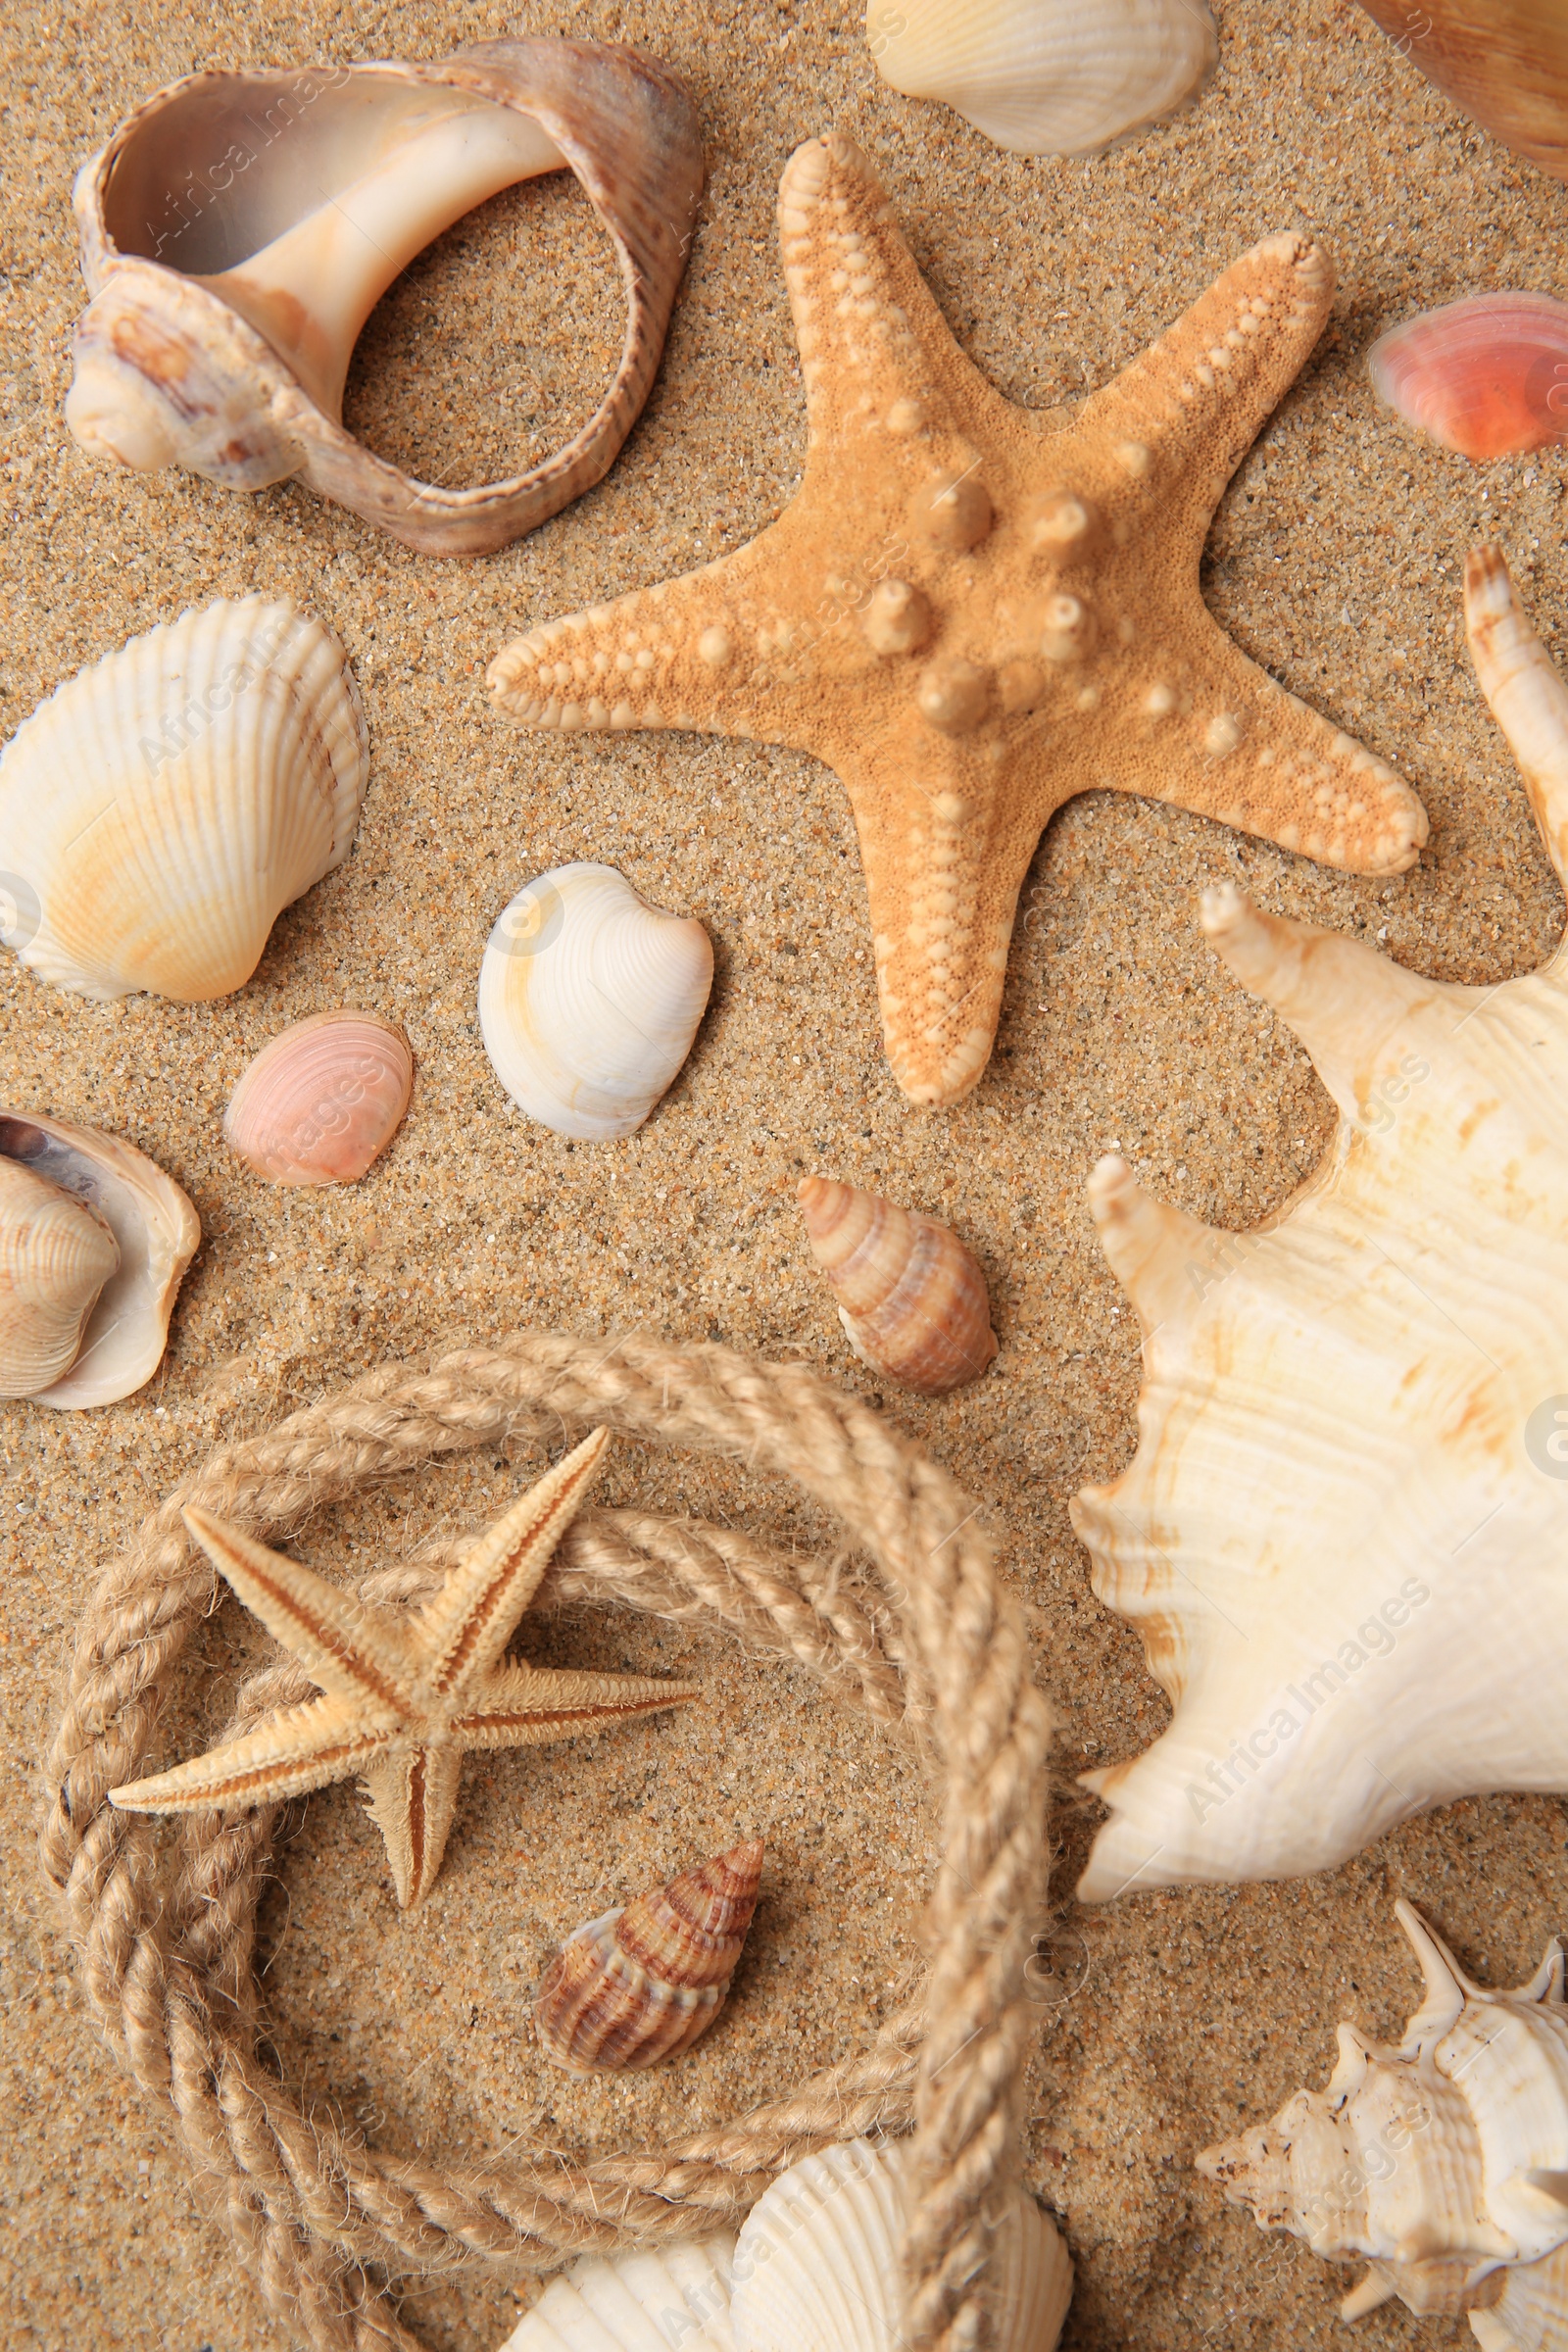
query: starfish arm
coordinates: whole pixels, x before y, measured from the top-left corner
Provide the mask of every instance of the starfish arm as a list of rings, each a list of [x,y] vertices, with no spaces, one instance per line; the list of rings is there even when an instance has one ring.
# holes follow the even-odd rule
[[[1327,252],[1302,233],[1283,231],[1242,255],[1179,320],[1078,411],[1073,435],[1102,437],[1113,450],[1124,474],[1144,494],[1151,525],[1185,514],[1192,526],[1194,557],[1234,469],[1307,360],[1330,314],[1336,277]]]
[[[551,1743],[582,1736],[620,1720],[690,1702],[702,1695],[698,1685],[641,1677],[538,1669],[518,1664],[490,1674],[452,1724],[453,1735],[466,1747],[488,1749]]]
[[[408,1687],[409,1659],[400,1620],[333,1585],[304,1564],[277,1553],[194,1506],[183,1513],[188,1529],[240,1598],[326,1693],[353,1705],[364,1704],[388,1722],[397,1719]]]
[[[274,1803],[362,1772],[385,1743],[392,1726],[369,1721],[335,1698],[325,1697],[278,1711],[242,1737],[168,1771],[110,1791],[111,1802],[123,1811],[170,1812],[205,1807],[246,1807]]]
[[[1130,703],[1104,772],[1089,780],[1162,800],[1346,870],[1374,874],[1402,872],[1414,863],[1429,832],[1425,809],[1409,786],[1375,755],[1278,685],[1200,608],[1188,616],[1183,658],[1172,666],[1166,691]]]
[[[383,1838],[400,1908],[413,1909],[426,1896],[438,1874],[456,1808],[462,1766],[462,1747],[446,1741],[438,1744],[404,1746],[367,1767],[363,1776],[370,1797],[370,1814]]]
[[[434,1597],[409,1620],[408,1642],[417,1660],[416,1690],[444,1701],[477,1684],[500,1656],[539,1584],[560,1540],[599,1473],[610,1433],[603,1429],[596,1431],[517,1500],[510,1511],[472,1543]]]

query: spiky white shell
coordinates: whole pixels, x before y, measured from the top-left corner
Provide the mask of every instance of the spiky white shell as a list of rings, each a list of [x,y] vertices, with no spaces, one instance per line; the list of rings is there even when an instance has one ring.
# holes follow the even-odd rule
[[[1091,1194],[1104,1249],[1137,1307],[1145,1338],[1139,1450],[1128,1470],[1073,1506],[1102,1598],[1136,1621],[1176,1712],[1153,1748],[1090,1780],[1111,1809],[1079,1890],[1090,1901],[1183,1879],[1230,1882],[1326,1869],[1418,1809],[1488,1789],[1568,1789],[1568,1585],[1561,1568],[1568,1420],[1568,958],[1494,988],[1448,986],[1403,970],[1362,943],[1260,914],[1228,890],[1205,904],[1205,926],[1236,976],[1295,1029],[1343,1115],[1335,1146],[1316,1175],[1255,1235],[1219,1233],[1143,1194],[1121,1161],[1102,1163]],[[1525,618],[1496,551],[1477,551],[1466,580],[1471,642],[1481,682],[1520,762],[1552,862],[1568,867],[1568,693]]]
[[[238,989],[256,968],[275,915],[345,858],[358,820],[368,761],[365,721],[341,647],[331,632],[285,603],[257,596],[216,603],[146,633],[64,684],[19,730],[0,760],[0,870],[36,913],[15,942],[23,960],[51,983],[100,1001],[144,990],[193,1004]]]
[[[586,2260],[552,2285],[507,2340],[500,2352],[897,2352],[901,2343],[898,2252],[904,2220],[900,2192],[901,2150],[861,2140],[829,2147],[791,2166],[760,2198],[738,2235],[604,2261]],[[1024,2191],[1013,2191],[996,2232],[990,2270],[996,2318],[995,2352],[1053,2352],[1073,2287],[1070,2259],[1051,2220]]]
[[[553,870],[530,883],[514,897],[496,923],[482,962],[477,1000],[487,1055],[510,1095],[529,1116],[575,1140],[606,1142],[638,1129],[674,1079],[687,1055],[711,989],[712,950],[702,923],[654,908],[613,867],[580,861]]]
[[[1100,150],[1167,114],[1195,94],[1214,67],[1218,44],[1206,0],[870,0],[865,26],[872,55],[885,80],[905,94],[947,102],[1001,147],[1027,153],[1076,154]]]
[[[37,1404],[78,1409],[117,1401],[143,1386],[163,1356],[175,1295],[202,1234],[196,1212],[181,1188],[141,1152],[120,1139],[32,1112],[0,1108],[0,1157],[78,1202],[112,1237],[117,1258],[100,1285],[68,1364],[50,1384],[29,1392]]]
[[[1339,2062],[1324,2092],[1298,2092],[1270,2123],[1199,2156],[1199,2168],[1253,2212],[1261,2228],[1291,2230],[1328,2260],[1369,2260],[1370,2274],[1347,2300],[1344,2317],[1355,2317],[1396,2295],[1418,2314],[1471,2315],[1472,2330],[1489,2352],[1561,2352],[1568,2343],[1568,2313],[1559,2249],[1568,2249],[1568,2013],[1563,2000],[1563,1953],[1554,1941],[1535,1979],[1515,1992],[1487,1992],[1470,1982],[1420,1917],[1402,1900],[1395,1908],[1422,1968],[1427,1993],[1397,2048],[1385,2048],[1342,2025]]]

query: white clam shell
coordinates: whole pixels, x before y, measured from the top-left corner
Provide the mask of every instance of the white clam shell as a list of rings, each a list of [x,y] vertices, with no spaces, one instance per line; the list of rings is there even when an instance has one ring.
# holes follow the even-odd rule
[[[9,939],[24,962],[53,984],[100,1001],[145,990],[190,1004],[222,996],[241,986],[257,966],[275,915],[340,862],[350,848],[363,797],[368,757],[363,711],[340,646],[331,632],[284,602],[256,597],[216,603],[149,632],[65,683],[19,730],[0,759],[0,868]]]
[[[753,2210],[739,2234],[609,2261],[585,2260],[551,2287],[501,2347],[501,2352],[898,2352],[903,2342],[899,2311],[898,2248],[903,2226],[900,2148],[858,2140],[807,2156],[778,2178]],[[1012,2191],[995,2235],[990,2267],[995,2322],[994,2352],[1054,2352],[1073,2291],[1070,2257],[1049,2217],[1024,2190]]]
[[[947,102],[1001,147],[1027,153],[1075,154],[1097,151],[1160,119],[1196,95],[1216,62],[1217,37],[1206,0],[870,0],[865,26],[871,53],[884,79],[906,95]]]
[[[310,1016],[271,1039],[250,1062],[236,1086],[223,1119],[225,1141],[260,1174],[279,1186],[316,1186],[358,1181],[391,1141],[407,1109],[413,1083],[413,1056],[402,1029],[369,1013],[346,1010]]]
[[[688,1054],[711,988],[712,947],[701,922],[668,914],[649,905],[613,867],[581,861],[540,876],[513,898],[494,927],[481,966],[477,1004],[486,1052],[509,1094],[527,1114],[566,1137],[586,1141],[611,1141],[638,1129],[674,1079]]]
[[[119,1248],[105,1220],[87,1203],[15,1160],[0,1155],[0,1396],[27,1396],[47,1388],[68,1372],[79,1352],[83,1330],[102,1289],[119,1264]]]
[[[1534,1980],[1515,1991],[1488,1991],[1470,1982],[1420,1917],[1402,1900],[1395,1908],[1422,1968],[1426,1995],[1397,2048],[1384,2048],[1342,2025],[1339,2062],[1325,2090],[1298,2092],[1272,2121],[1200,2156],[1198,2167],[1267,2228],[1291,2230],[1328,2260],[1368,2259],[1370,2272],[1341,2309],[1348,2320],[1396,2296],[1419,2314],[1467,2316],[1486,2352],[1565,2352],[1568,2342],[1568,2026],[1561,1946],[1553,1942]]]
[[[118,1262],[98,1294],[69,1371],[32,1396],[39,1404],[77,1409],[118,1401],[142,1387],[156,1369],[166,1348],[169,1322],[179,1284],[202,1237],[198,1216],[183,1190],[143,1153],[121,1139],[36,1113],[0,1107],[0,1154],[84,1203],[110,1230],[118,1250]]]

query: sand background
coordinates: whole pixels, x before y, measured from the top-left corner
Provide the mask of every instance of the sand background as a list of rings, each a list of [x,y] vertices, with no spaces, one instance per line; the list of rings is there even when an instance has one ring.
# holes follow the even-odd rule
[[[181,1180],[205,1226],[161,1373],[134,1400],[83,1417],[6,1409],[0,1600],[4,1722],[0,2295],[6,2345],[259,2352],[281,2341],[189,2187],[172,2118],[145,2105],[96,2045],[34,1864],[38,1754],[77,1615],[103,1561],[215,1440],[254,1431],[363,1368],[543,1321],[805,1352],[868,1394],[808,1262],[792,1195],[804,1169],[834,1171],[953,1218],[988,1268],[1003,1351],[985,1383],[944,1405],[886,1400],[982,1500],[1058,1713],[1062,1897],[1099,1815],[1072,1776],[1145,1745],[1166,1714],[1133,1635],[1094,1599],[1066,1501],[1131,1455],[1137,1341],[1084,1212],[1084,1177],[1112,1142],[1162,1196],[1238,1230],[1279,1202],[1323,1152],[1332,1114],[1295,1041],[1231,983],[1195,928],[1199,887],[1234,875],[1268,906],[1375,940],[1414,970],[1484,984],[1533,967],[1556,942],[1563,909],[1512,767],[1468,674],[1456,574],[1479,533],[1502,537],[1546,640],[1568,656],[1558,454],[1472,468],[1377,410],[1361,361],[1383,323],[1469,289],[1514,282],[1567,293],[1568,193],[1478,132],[1424,85],[1348,0],[1221,0],[1221,72],[1196,113],[1093,163],[1020,159],[879,82],[850,5],[341,9],[312,0],[291,15],[80,3],[8,18],[4,171],[3,706],[7,730],[77,666],[215,594],[288,593],[341,632],[366,694],[374,767],[353,856],[278,923],[255,980],[225,1003],[81,1004],[0,957],[6,1097],[127,1135]],[[1419,870],[1388,884],[1341,877],[1179,811],[1097,793],[1070,803],[1044,839],[1021,908],[996,1059],[976,1094],[947,1114],[912,1112],[882,1059],[858,861],[842,788],[805,756],[685,738],[530,739],[489,718],[482,665],[521,626],[691,566],[765,525],[799,479],[805,421],[771,217],[778,171],[799,139],[836,122],[869,149],[958,340],[1010,397],[1049,407],[1102,383],[1261,232],[1311,222],[1342,270],[1333,329],[1227,495],[1209,545],[1205,593],[1244,647],[1416,782],[1434,825]],[[661,379],[608,481],[529,539],[481,562],[423,560],[293,486],[238,497],[182,473],[118,477],[89,466],[59,421],[80,287],[67,199],[73,170],[146,92],[193,67],[425,55],[515,27],[637,40],[688,77],[706,124],[710,187]],[[580,1609],[528,1635],[530,1655],[704,1676],[712,1704],[593,1742],[472,1768],[437,1894],[411,1920],[394,1911],[378,1839],[348,1788],[294,1809],[263,1923],[271,2029],[284,2068],[382,2145],[455,2154],[641,2144],[774,2092],[852,2044],[912,1968],[929,1837],[913,1768],[888,1740],[826,1708],[802,1674]],[[1332,1874],[1290,1885],[1144,1895],[1064,1919],[1028,2098],[1029,2178],[1065,2218],[1079,2278],[1073,2347],[1327,2346],[1345,2278],[1219,2204],[1190,2155],[1329,2069],[1338,2019],[1391,2034],[1415,1999],[1390,1902],[1400,1889],[1429,1906],[1476,1975],[1518,1983],[1564,1913],[1560,1804],[1501,1797],[1450,1806]],[[560,444],[610,371],[620,314],[608,252],[574,184],[558,177],[496,200],[412,268],[369,325],[351,384],[349,418],[387,455],[472,481]],[[616,1148],[576,1149],[511,1112],[480,1048],[473,987],[490,922],[524,878],[569,858],[602,858],[712,932],[719,976],[690,1065],[648,1127]],[[575,2086],[538,2058],[525,1996],[566,1928],[702,1853],[756,1831],[769,1839],[766,1891],[730,2012],[694,2056],[655,2078]],[[353,1192],[272,1192],[225,1154],[220,1110],[247,1057],[288,1020],[347,1001],[401,1019],[419,1058],[414,1108],[393,1152]],[[308,1556],[366,1562],[493,1512],[537,1463],[484,1456],[313,1526]],[[621,1449],[605,1491],[818,1540],[779,1492]],[[190,1663],[163,1752],[191,1753],[265,1642],[229,1606]],[[412,2312],[440,2352],[487,2352],[520,2308],[513,2283],[481,2278],[414,2298]],[[1470,2338],[1392,2306],[1361,2325],[1362,2347]]]

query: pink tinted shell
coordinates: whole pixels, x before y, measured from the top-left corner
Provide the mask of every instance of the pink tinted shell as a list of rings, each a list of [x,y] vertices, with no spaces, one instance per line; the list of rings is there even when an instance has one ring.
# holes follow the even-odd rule
[[[1379,338],[1367,361],[1374,388],[1388,405],[1442,445],[1479,461],[1541,449],[1568,440],[1568,305],[1542,294],[1507,291],[1471,297],[1414,317]]]
[[[256,1055],[238,1081],[224,1118],[224,1135],[231,1148],[266,1179],[279,1185],[310,1186],[353,1182],[362,1177],[390,1141],[407,1109],[413,1083],[413,1056],[403,1030],[367,1012],[347,1010],[312,1016],[277,1035]]]

